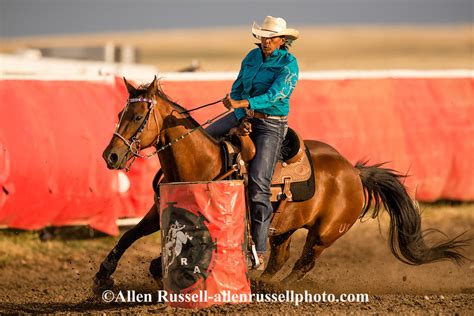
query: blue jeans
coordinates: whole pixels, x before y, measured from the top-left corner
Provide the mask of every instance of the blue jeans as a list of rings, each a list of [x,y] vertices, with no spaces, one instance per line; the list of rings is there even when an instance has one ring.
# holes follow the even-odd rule
[[[250,206],[251,232],[252,238],[255,244],[257,252],[262,253],[266,252],[267,248],[267,243],[268,231],[273,212],[273,209],[270,201],[271,195],[271,181],[275,167],[280,155],[282,143],[286,134],[288,126],[287,119],[262,119],[252,118],[250,121],[252,125],[252,130],[251,137],[256,147],[256,154],[249,167],[248,190]],[[230,128],[239,126],[239,122],[232,112],[212,124],[205,130],[213,137],[218,139],[226,135]]]
[[[257,252],[262,253],[266,252],[267,248],[267,243],[268,231],[273,212],[273,209],[270,201],[271,195],[271,181],[276,164],[280,156],[281,148],[288,126],[287,119],[260,119],[252,118],[250,121],[252,125],[252,130],[251,137],[256,147],[256,154],[254,158],[250,163],[248,186],[249,197],[251,212],[251,235],[256,247]]]
[[[227,134],[231,128],[236,127],[238,127],[240,123],[237,119],[237,118],[233,112],[231,112],[213,123],[206,128],[205,129],[206,132],[210,135],[217,140],[219,140]]]

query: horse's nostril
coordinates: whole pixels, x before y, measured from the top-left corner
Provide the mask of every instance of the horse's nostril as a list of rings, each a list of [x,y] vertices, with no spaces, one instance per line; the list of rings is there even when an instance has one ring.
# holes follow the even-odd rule
[[[115,153],[111,153],[109,156],[108,160],[110,161],[108,162],[115,164],[118,160],[118,155]]]

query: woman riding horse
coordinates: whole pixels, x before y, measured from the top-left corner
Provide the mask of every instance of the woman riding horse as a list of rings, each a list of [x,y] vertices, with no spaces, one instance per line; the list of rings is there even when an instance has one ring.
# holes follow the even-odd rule
[[[288,127],[289,100],[298,79],[299,72],[296,58],[288,52],[290,43],[298,38],[298,31],[286,27],[286,21],[282,18],[267,16],[260,27],[254,23],[252,30],[253,35],[260,40],[259,47],[250,51],[243,61],[237,78],[233,84],[230,95],[223,100],[225,107],[235,109],[234,113],[229,114],[208,127],[206,131],[212,136],[218,139],[227,134],[230,129],[237,126],[242,119],[248,119],[252,126],[251,136],[256,148],[256,154],[249,166],[248,191],[250,205],[251,235],[257,251],[259,262],[252,267],[263,270],[264,256],[266,252],[268,231],[273,211],[270,188],[273,174]]]

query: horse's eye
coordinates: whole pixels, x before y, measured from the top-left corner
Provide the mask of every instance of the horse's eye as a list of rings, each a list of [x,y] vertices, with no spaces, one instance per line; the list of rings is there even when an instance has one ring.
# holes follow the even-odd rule
[[[135,118],[136,123],[137,122],[141,120],[142,120],[143,116],[139,115],[138,114]]]

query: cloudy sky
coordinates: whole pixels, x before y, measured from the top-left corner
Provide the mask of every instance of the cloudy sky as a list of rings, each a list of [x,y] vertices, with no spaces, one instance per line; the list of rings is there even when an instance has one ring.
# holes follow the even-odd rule
[[[254,20],[261,21],[265,15],[282,16],[292,25],[343,25],[366,24],[464,24],[473,22],[474,0],[108,0],[0,0],[0,37],[26,36],[52,34],[153,30],[163,29],[251,25]]]

